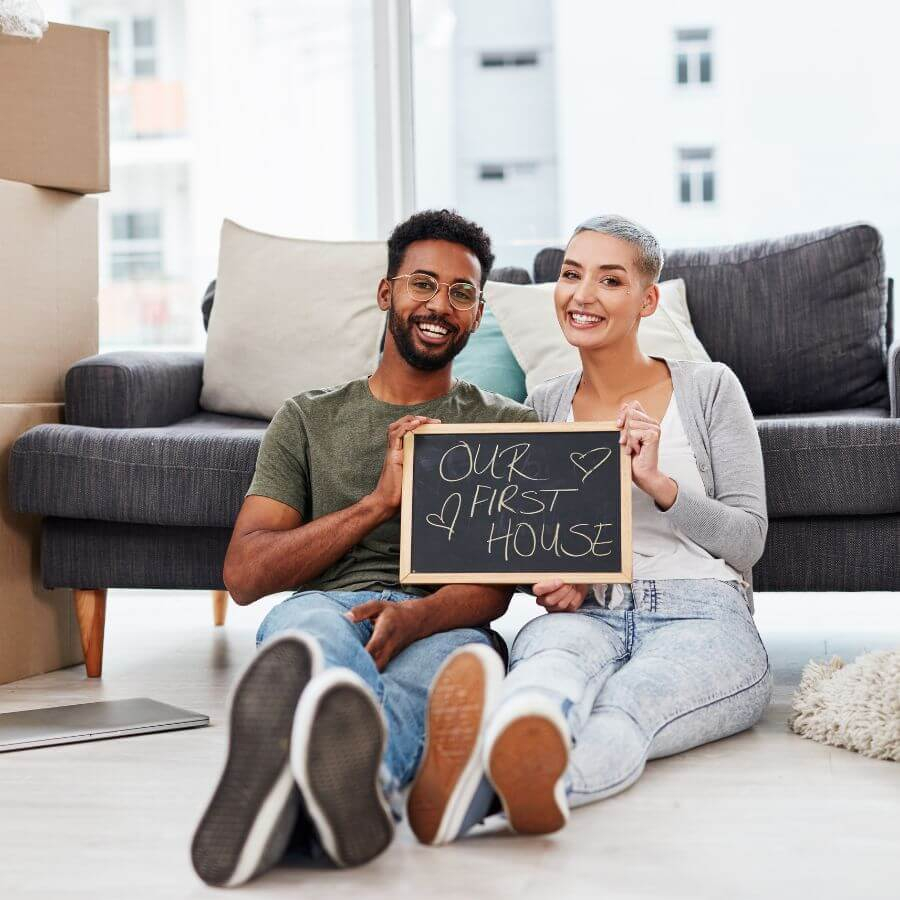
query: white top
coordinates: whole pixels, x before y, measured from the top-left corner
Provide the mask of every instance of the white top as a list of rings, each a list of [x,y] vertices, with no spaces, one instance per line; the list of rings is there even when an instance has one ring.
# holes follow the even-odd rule
[[[677,528],[657,507],[653,499],[632,482],[633,580],[694,579],[714,579],[744,583],[739,573],[722,559],[715,557]],[[659,470],[677,482],[679,491],[687,491],[705,497],[705,488],[673,394],[660,425]],[[609,604],[610,609],[619,606],[624,598],[621,585],[615,584]],[[599,602],[603,602],[604,585],[595,585],[594,590]],[[575,420],[570,406],[567,421]]]

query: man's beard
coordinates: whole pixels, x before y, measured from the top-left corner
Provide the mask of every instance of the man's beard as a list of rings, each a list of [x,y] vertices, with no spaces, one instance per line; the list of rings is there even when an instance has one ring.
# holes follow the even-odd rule
[[[436,316],[411,316],[405,325],[396,313],[392,303],[389,312],[389,328],[395,344],[402,358],[411,366],[421,371],[436,371],[446,366],[464,349],[472,332],[465,332],[458,335],[442,348],[431,352],[423,352],[416,345],[412,332],[416,321],[424,323],[433,322],[453,331],[453,326]]]

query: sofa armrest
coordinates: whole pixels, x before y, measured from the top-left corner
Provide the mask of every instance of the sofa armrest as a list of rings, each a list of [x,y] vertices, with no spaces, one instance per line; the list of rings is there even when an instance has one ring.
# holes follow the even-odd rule
[[[66,420],[68,424],[107,428],[129,428],[166,426],[196,413],[202,384],[203,354],[186,352],[123,351],[98,355],[79,361],[67,372],[65,387]]]
[[[891,416],[895,418],[900,418],[900,337],[888,348],[888,357],[887,366]]]

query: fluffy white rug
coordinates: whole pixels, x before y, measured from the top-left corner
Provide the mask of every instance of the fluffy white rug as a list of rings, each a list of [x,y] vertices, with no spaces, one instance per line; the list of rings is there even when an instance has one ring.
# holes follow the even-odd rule
[[[900,761],[900,651],[880,651],[864,654],[847,666],[838,656],[825,663],[810,661],[804,669],[799,687],[793,699],[794,716],[789,720],[792,730],[803,737],[852,750],[876,759]]]
[[[0,0],[0,33],[15,36],[27,37],[33,39],[40,39],[48,27],[47,19],[36,0]]]

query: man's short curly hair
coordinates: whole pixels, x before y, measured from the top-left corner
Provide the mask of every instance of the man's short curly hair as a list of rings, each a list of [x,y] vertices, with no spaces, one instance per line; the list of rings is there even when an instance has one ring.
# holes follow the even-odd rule
[[[490,238],[479,225],[463,217],[453,210],[421,210],[395,227],[388,240],[388,262],[387,277],[391,278],[397,275],[407,247],[414,242],[422,240],[442,240],[458,244],[471,251],[478,258],[481,268],[481,285],[482,289],[494,262]]]

